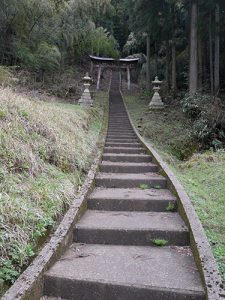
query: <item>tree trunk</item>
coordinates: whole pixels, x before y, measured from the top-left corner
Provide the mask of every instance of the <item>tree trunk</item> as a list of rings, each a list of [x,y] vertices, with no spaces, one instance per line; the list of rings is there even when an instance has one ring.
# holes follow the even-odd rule
[[[198,82],[198,65],[197,44],[197,23],[198,19],[197,8],[197,0],[193,0],[191,1],[190,16],[190,52],[189,73],[189,94],[193,94],[197,92]]]
[[[172,84],[171,89],[172,87],[173,92],[176,92],[177,87],[177,83],[176,76],[177,78],[176,69],[176,45],[175,38],[173,35],[172,44]]]
[[[167,39],[166,44],[166,62],[165,75],[165,79],[167,86],[168,91],[170,88],[170,49],[169,42]]]
[[[216,4],[215,15],[215,50],[214,69],[214,89],[215,93],[218,93],[220,86],[220,7],[218,3]]]
[[[208,76],[207,73],[208,75],[207,71],[208,57],[208,50],[209,52],[207,45],[208,47],[208,43],[207,40],[203,40],[205,41],[202,41],[202,46],[204,50],[205,48],[205,51],[202,51],[203,65],[203,86],[205,86],[205,84],[207,81]]]
[[[147,38],[147,63],[146,78],[146,89],[150,91],[151,87],[151,81],[150,66],[150,57],[151,53],[150,51],[151,43],[150,36],[148,33]]]
[[[176,69],[176,35],[175,37],[176,23],[175,6],[176,5],[172,5],[171,9],[172,23],[172,45],[171,43],[172,51],[172,77],[171,86],[173,93],[175,93],[177,88],[177,83],[176,76],[177,78]]]
[[[213,65],[213,47],[212,30],[212,15],[210,11],[209,29],[209,43],[210,59],[210,83],[211,91],[211,95],[214,95],[214,82]]]
[[[200,35],[198,38],[198,55],[199,71],[198,88],[201,92],[202,91],[203,85],[203,54],[202,41]]]

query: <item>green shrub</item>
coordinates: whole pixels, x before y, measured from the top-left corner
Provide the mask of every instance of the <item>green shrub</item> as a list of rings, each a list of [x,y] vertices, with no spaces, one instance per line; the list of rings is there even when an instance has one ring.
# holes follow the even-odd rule
[[[181,137],[180,138],[170,142],[170,148],[171,154],[172,154],[178,159],[182,161],[187,159],[191,157],[198,149],[198,144],[195,140],[194,137],[187,135],[185,135]]]
[[[191,97],[190,95],[186,96],[182,102],[183,110],[186,115],[193,120],[193,128],[192,133],[194,140],[198,141],[201,149],[208,149],[211,147],[218,149],[222,148],[225,144],[225,108],[220,99],[207,95],[197,93]]]

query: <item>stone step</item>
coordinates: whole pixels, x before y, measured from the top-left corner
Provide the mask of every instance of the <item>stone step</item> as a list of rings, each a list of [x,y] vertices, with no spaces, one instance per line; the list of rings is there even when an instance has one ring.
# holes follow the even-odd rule
[[[133,134],[135,133],[131,130],[123,129],[119,128],[121,129],[110,129],[108,130],[108,134],[123,134],[124,135],[129,134]]]
[[[121,139],[125,138],[123,139],[130,138],[136,138],[136,135],[132,133],[133,134],[107,134],[107,138],[117,139]]]
[[[135,148],[119,147],[105,147],[104,152],[105,153],[129,153],[140,154],[145,153],[145,149],[143,148]]]
[[[144,185],[148,188],[164,189],[167,185],[167,180],[162,176],[155,173],[134,174],[130,173],[99,173],[96,177],[95,182],[97,187],[116,188],[138,188]]]
[[[109,117],[109,121],[113,121],[111,122],[118,121],[128,121],[129,123],[129,118],[126,116],[122,117]]]
[[[109,124],[115,124],[120,123],[118,124],[123,123],[125,123],[130,124],[130,123],[129,119],[117,119],[119,120],[115,119],[109,119]]]
[[[106,160],[114,162],[135,162],[139,163],[144,162],[151,162],[152,159],[151,156],[144,154],[122,154],[106,153],[108,154],[103,154],[103,160],[107,161]]]
[[[133,132],[133,131],[132,127],[128,125],[121,127],[122,126],[113,125],[109,125],[109,130],[128,130]]]
[[[107,136],[106,142],[114,142],[121,143],[119,142],[126,143],[137,143],[138,141],[138,140],[136,137],[132,138],[108,138]]]
[[[88,200],[88,209],[98,210],[121,211],[145,211],[166,212],[169,206],[171,210],[172,206],[174,211],[177,209],[176,204],[176,198],[172,195],[170,191],[166,189],[159,190],[155,189],[148,189],[144,190],[140,189],[131,189],[95,188]]]
[[[123,120],[124,119],[129,120],[127,114],[125,113],[126,114],[122,113],[120,114],[116,113],[113,113],[115,114],[110,114],[109,116],[109,120]]]
[[[130,123],[130,121],[109,121],[108,124],[109,126],[113,126],[118,127],[118,124],[125,123],[131,128],[132,128],[132,127]]]
[[[40,299],[41,300],[70,300],[68,299],[63,298],[65,299],[63,299],[59,297],[49,297],[45,296]]]
[[[111,105],[110,110],[109,116],[116,117],[122,115],[127,117],[127,113],[124,107],[122,108],[119,107],[114,109],[113,105],[112,107]]]
[[[154,240],[165,240],[166,245],[170,245],[185,246],[189,244],[189,234],[188,229],[181,218],[178,213],[158,212],[151,212],[111,211],[88,210],[77,224],[74,230],[74,241],[82,243],[97,244],[131,245],[148,245],[154,246]]]
[[[113,142],[115,143],[110,142],[106,142],[105,146],[108,147],[126,147],[131,148],[129,147],[133,148],[136,147],[138,148],[142,146],[141,144],[137,142],[138,143],[125,143],[119,142],[121,143]]]
[[[109,122],[109,128],[113,128],[122,129],[127,128],[131,129],[130,124],[128,123],[121,122],[119,123],[114,123],[110,124]]]
[[[65,298],[69,300],[115,300],[117,299],[126,300],[205,300],[205,294],[194,260],[189,247],[168,247],[158,248],[154,247],[126,246],[91,245],[73,244],[65,254],[45,275],[45,280],[44,289],[46,295]]]
[[[133,174],[137,173],[156,172],[159,170],[158,166],[152,163],[142,163],[122,162],[118,162],[102,161],[102,163],[100,165],[100,171],[106,173],[133,173]],[[129,149],[131,148],[127,148],[125,149]]]
[[[112,126],[108,129],[108,133],[112,131],[113,132],[123,132],[123,131],[127,133],[127,132],[131,132],[134,133],[134,131],[132,130],[133,129],[127,126],[121,126],[123,127],[119,126]]]

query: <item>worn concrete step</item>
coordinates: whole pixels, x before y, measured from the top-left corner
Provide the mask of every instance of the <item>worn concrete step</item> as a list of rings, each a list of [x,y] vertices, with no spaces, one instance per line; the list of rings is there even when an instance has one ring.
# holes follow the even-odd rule
[[[125,120],[129,121],[129,119],[127,115],[119,115],[121,116],[117,115],[113,116],[114,115],[110,115],[109,118],[110,121],[121,121]]]
[[[170,191],[166,189],[159,190],[155,189],[148,189],[144,190],[140,189],[127,189],[99,188],[95,188],[88,200],[88,209],[98,210],[121,211],[147,211],[164,212],[168,210],[168,207],[174,211],[177,209],[176,198],[172,195]]]
[[[123,120],[124,119],[129,120],[127,114],[121,114],[115,113],[117,114],[110,114],[109,116],[109,120]]]
[[[152,159],[151,156],[144,154],[123,154],[105,153],[107,154],[103,154],[103,160],[107,161],[106,160],[114,162],[135,162],[139,163],[144,162],[151,162]]]
[[[126,124],[130,125],[130,121],[128,120],[111,120],[110,119],[109,124],[113,125],[117,125]]]
[[[118,123],[119,125],[124,122],[121,121],[120,122],[118,121],[109,121],[108,125],[111,126],[113,126],[118,127]],[[130,121],[125,121],[125,122],[127,125],[127,127],[128,125],[131,129],[132,127],[130,123]]]
[[[130,123],[129,119],[109,119],[109,124],[117,124],[126,123],[130,125]]]
[[[129,127],[130,126],[126,126],[120,127],[122,126],[116,126],[112,125],[107,129],[110,131],[130,131],[134,132],[133,128]]]
[[[73,244],[65,254],[45,275],[44,291],[46,295],[65,298],[69,300],[114,300],[118,299],[129,300],[205,300],[205,293],[190,248],[186,247],[170,247],[158,248],[154,247],[93,245]]]
[[[134,131],[132,130],[133,129],[127,126],[111,126],[110,128],[109,126],[108,133],[111,132],[126,132],[124,133],[130,132],[134,133]]]
[[[134,132],[130,127],[130,129],[126,127],[118,127],[116,128],[110,128],[108,131],[108,133],[114,132],[117,133],[122,133],[127,134],[128,132],[130,133],[134,133]]]
[[[120,118],[116,118],[110,117],[108,121],[111,122],[121,122],[125,121],[129,123],[130,123],[130,121],[128,117]]]
[[[119,107],[121,108],[116,108],[114,109],[113,105],[112,107],[111,105],[110,110],[109,116],[116,117],[121,115],[122,116],[127,116],[127,113],[124,107],[123,108]]]
[[[181,218],[178,213],[152,212],[112,211],[88,210],[77,224],[74,230],[74,241],[83,243],[98,244],[130,245],[154,245],[154,241],[159,239],[166,241],[166,245],[171,245],[184,246],[189,244],[189,234],[188,229]]]
[[[123,162],[118,162],[102,161],[102,163],[100,165],[100,171],[106,173],[133,173],[133,174],[137,173],[156,172],[159,170],[158,166],[152,163],[143,163]],[[131,148],[127,148],[125,149],[129,149]]]
[[[127,135],[119,134],[107,134],[107,138],[116,139],[121,139],[132,138],[136,138],[136,135],[134,134],[125,134]]]
[[[110,135],[116,136],[120,136],[118,137],[122,136],[131,137],[129,136],[136,137],[136,136],[132,131],[128,132],[122,131],[117,130],[119,131],[113,131],[115,130],[111,131],[112,130],[108,131],[107,136],[112,136]]]
[[[109,122],[124,122],[122,121],[130,122],[129,118],[127,117],[122,118],[118,117],[120,118],[115,118],[111,117],[110,119],[109,117]]]
[[[109,153],[105,153],[102,158],[103,158],[104,161],[120,162],[135,162],[133,163],[151,162],[152,160],[151,156],[144,154],[125,154]]]
[[[120,147],[105,147],[104,152],[105,153],[125,153],[130,154],[128,153],[135,154],[140,154],[145,153],[145,149],[143,148],[136,148],[138,147],[134,148]]]
[[[65,299],[63,299],[59,297],[51,297],[45,296],[40,299],[41,300],[70,300],[68,299],[63,298]]]
[[[119,133],[121,134],[117,133],[112,134],[114,133],[109,133],[108,132],[107,137],[112,138],[126,138],[130,137],[128,138],[132,137],[130,138],[136,137],[135,133],[134,132],[127,134]]]
[[[118,128],[119,129],[110,129],[110,127],[108,130],[108,134],[124,134],[122,135],[130,134],[134,134],[134,131],[130,129],[130,130]]]
[[[136,188],[141,187],[145,184],[145,188],[151,188],[162,189],[166,188],[167,184],[167,180],[162,176],[156,173],[145,173],[141,174],[123,173],[99,173],[96,177],[95,181],[97,187],[116,188]]]
[[[108,138],[107,137],[106,142],[110,142],[125,143],[137,143],[138,141],[139,140],[135,137],[133,138]]]
[[[114,123],[112,124],[119,123],[126,123],[130,124],[130,122],[128,118],[122,118],[114,119],[116,118],[112,119],[113,118],[109,119],[109,123]]]
[[[105,146],[108,147],[126,147],[131,148],[138,147],[136,148],[142,147],[141,143],[137,142],[136,143],[132,142],[134,143],[130,143],[114,142],[115,143],[111,142],[106,142]]]
[[[120,123],[119,121],[119,126],[117,123],[113,122],[109,122],[108,125],[110,128],[115,127],[116,128],[120,128],[121,121]],[[127,123],[126,126],[127,128],[132,129],[133,129],[130,123],[129,122],[125,122]]]
[[[121,122],[122,123],[115,123],[109,124],[109,128],[113,128],[122,129],[127,128],[131,129],[130,124]]]

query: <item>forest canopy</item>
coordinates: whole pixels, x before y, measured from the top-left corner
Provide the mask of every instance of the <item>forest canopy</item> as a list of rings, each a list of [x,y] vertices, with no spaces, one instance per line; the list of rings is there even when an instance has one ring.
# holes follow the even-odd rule
[[[66,66],[76,64],[84,61],[88,54],[117,57],[143,53],[147,62],[145,70],[147,81],[147,89],[156,74],[160,76],[166,82],[168,89],[174,92],[178,90],[188,90],[192,93],[199,91],[206,91],[217,96],[224,88],[224,82],[225,72],[223,67],[225,60],[225,41],[224,37],[225,19],[225,3],[221,0],[161,0],[157,1],[147,0],[134,1],[130,0],[44,0],[37,1],[33,0],[2,0],[0,11],[0,64],[7,65],[19,65],[30,70],[42,73],[63,70]]]

